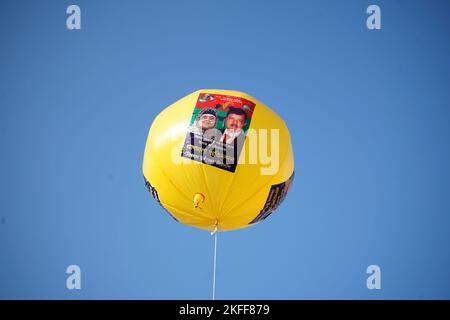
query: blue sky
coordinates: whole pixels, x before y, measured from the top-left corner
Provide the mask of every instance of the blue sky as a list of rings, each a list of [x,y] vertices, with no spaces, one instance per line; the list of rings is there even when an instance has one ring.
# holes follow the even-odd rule
[[[282,116],[290,129],[295,156],[296,176],[292,190],[278,210],[259,226],[218,235],[217,299],[450,299],[450,166],[450,62],[450,3],[446,1],[192,1],[75,1],[81,8],[82,29],[69,31],[66,27],[68,1],[1,1],[0,6],[0,223],[0,298],[38,299],[211,299],[213,238],[206,232],[174,222],[150,196],[143,183],[141,169],[146,136],[153,118],[166,106],[200,88],[234,89],[250,93]],[[65,268],[72,264],[80,265],[82,290],[67,290]],[[366,28],[366,8],[371,4],[380,5],[382,29],[371,31]],[[373,264],[380,265],[382,290],[366,289],[366,267]]]

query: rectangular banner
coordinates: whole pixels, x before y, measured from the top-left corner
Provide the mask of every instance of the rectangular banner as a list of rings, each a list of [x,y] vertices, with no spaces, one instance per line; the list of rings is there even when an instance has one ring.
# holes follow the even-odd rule
[[[250,125],[251,120],[255,107],[255,103],[246,99],[234,96],[206,93],[200,93],[194,109],[182,150],[181,156],[196,161],[211,165],[231,172],[235,172],[241,150],[245,141],[246,133]]]

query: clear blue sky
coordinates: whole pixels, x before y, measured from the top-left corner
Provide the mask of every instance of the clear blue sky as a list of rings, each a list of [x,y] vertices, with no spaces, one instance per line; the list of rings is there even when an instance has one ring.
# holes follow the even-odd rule
[[[150,196],[143,183],[141,167],[146,138],[151,121],[161,110],[183,96],[202,88],[234,89],[250,93],[282,116],[290,129],[295,155],[296,177],[290,194],[274,214],[258,226],[219,235],[217,299],[309,299],[450,298],[450,60],[450,1],[443,1],[122,1],[5,1],[0,2],[0,298],[67,298],[210,299],[211,293],[213,238],[206,232],[174,222]],[[82,30],[69,31],[66,27],[66,7],[74,2],[81,7]],[[74,264],[82,267],[82,290],[66,290],[66,266]],[[382,267],[382,290],[366,289],[366,268],[373,263]],[[382,12],[382,30],[370,31],[366,28],[367,5],[378,4]]]

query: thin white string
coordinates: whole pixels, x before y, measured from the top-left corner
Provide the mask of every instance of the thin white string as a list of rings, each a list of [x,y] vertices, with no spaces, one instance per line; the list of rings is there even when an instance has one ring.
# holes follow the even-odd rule
[[[214,251],[213,270],[213,281],[212,296],[212,300],[215,300],[215,293],[216,275],[216,266],[217,248],[217,225],[214,230],[211,234],[214,235]]]

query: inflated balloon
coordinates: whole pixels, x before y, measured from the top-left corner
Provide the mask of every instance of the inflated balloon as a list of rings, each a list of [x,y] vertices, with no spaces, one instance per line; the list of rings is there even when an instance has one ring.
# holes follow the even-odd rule
[[[215,230],[222,231],[236,229],[252,225],[262,221],[274,211],[284,199],[290,188],[294,175],[294,160],[289,132],[283,120],[264,104],[247,94],[237,91],[205,89],[190,94],[165,109],[154,119],[149,132],[144,155],[143,172],[146,185],[152,195],[168,212],[174,219],[182,223],[211,231]]]

